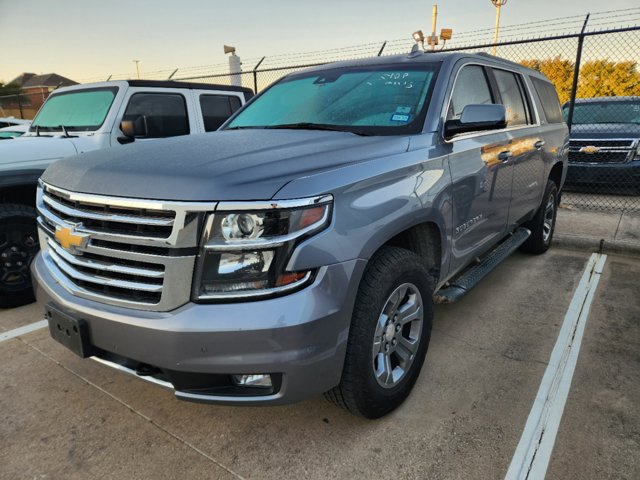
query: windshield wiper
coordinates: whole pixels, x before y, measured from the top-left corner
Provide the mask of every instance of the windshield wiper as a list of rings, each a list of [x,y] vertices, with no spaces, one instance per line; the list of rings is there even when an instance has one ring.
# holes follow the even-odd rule
[[[371,134],[361,130],[353,128],[349,126],[344,126],[306,122],[275,125],[269,125],[262,127],[266,129],[277,129],[310,130],[339,131],[338,132],[352,133],[358,135],[367,136]]]

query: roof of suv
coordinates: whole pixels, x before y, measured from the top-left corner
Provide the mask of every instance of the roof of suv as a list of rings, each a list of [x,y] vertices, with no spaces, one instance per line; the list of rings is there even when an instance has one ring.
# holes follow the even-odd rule
[[[420,63],[447,62],[455,62],[461,59],[474,59],[480,62],[494,64],[497,66],[502,66],[521,71],[523,73],[548,81],[547,77],[537,71],[506,59],[488,54],[483,52],[479,53],[453,52],[449,53],[443,52],[424,52],[419,51],[406,54],[372,57],[331,63],[305,69],[304,71],[319,71],[332,68],[365,66],[374,65],[383,65],[403,63],[413,64]]]
[[[117,87],[124,87],[128,85],[132,87],[189,89],[204,90],[231,91],[243,93],[247,101],[255,94],[251,88],[217,84],[212,84],[189,82],[185,82],[166,80],[117,80],[111,81],[80,84],[68,87],[63,87],[51,93],[55,93],[90,88]]]

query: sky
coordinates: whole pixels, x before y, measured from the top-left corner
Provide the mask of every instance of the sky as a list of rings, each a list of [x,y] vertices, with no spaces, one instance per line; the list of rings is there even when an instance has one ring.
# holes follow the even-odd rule
[[[421,28],[426,34],[430,29],[433,0],[357,0],[245,0],[241,2],[213,0],[56,0],[0,0],[0,80],[10,81],[22,72],[57,73],[78,81],[118,74],[136,73],[133,60],[137,58],[142,73],[184,67],[226,63],[223,44],[234,45],[242,59],[253,59],[271,55],[321,50],[406,37],[410,39],[412,32]],[[636,0],[511,0],[502,8],[501,23],[505,26],[601,11],[639,7]],[[489,0],[438,0],[438,29],[448,27],[459,33],[494,27],[495,11]]]

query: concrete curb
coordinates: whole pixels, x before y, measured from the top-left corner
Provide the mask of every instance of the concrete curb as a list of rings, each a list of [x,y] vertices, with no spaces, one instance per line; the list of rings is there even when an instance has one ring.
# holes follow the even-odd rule
[[[596,237],[582,236],[567,234],[556,233],[554,233],[553,244],[558,247],[591,252],[599,252],[602,244],[602,253],[620,255],[640,258],[640,243],[615,240],[600,239]]]

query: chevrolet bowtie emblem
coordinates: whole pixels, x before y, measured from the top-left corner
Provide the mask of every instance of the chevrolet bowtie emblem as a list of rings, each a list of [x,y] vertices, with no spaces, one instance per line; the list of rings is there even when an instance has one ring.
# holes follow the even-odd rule
[[[56,227],[55,237],[58,242],[65,250],[69,250],[73,247],[84,247],[88,244],[89,235],[75,232],[73,228],[61,227]]]
[[[580,153],[593,154],[598,153],[600,150],[601,149],[595,146],[583,146],[585,147],[581,147],[579,151]]]

